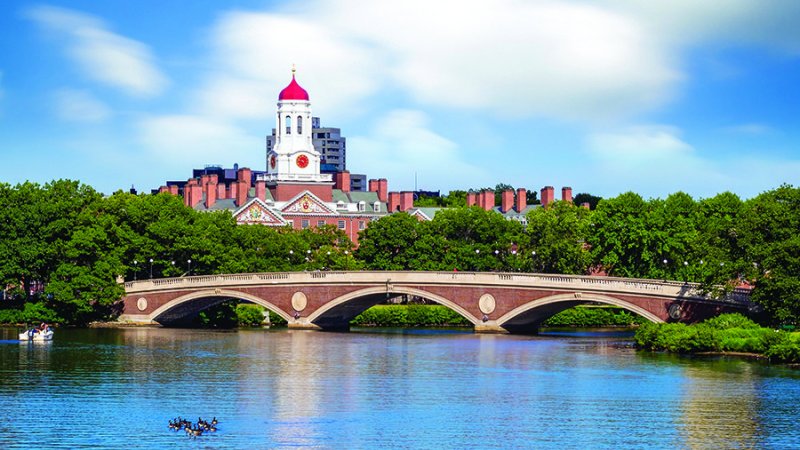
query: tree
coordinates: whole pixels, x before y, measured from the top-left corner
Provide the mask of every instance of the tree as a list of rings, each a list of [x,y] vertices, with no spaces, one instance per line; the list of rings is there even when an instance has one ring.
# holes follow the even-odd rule
[[[592,210],[596,209],[597,205],[602,198],[598,196],[592,195],[588,193],[579,193],[573,197],[573,203],[580,206],[584,203],[589,203],[589,209]]]
[[[362,261],[367,269],[378,270],[407,270],[411,268],[414,258],[413,253],[408,251],[419,236],[419,220],[406,213],[395,213],[381,218],[377,221],[371,222],[367,228],[359,233],[359,247],[356,253],[357,258]]]
[[[585,243],[589,228],[591,214],[589,210],[564,201],[557,201],[544,208],[537,208],[530,211],[527,215],[526,241],[524,246],[520,247],[520,256],[529,261],[532,272],[574,274],[583,274],[587,272],[591,262],[591,255]]]
[[[663,256],[655,246],[652,238],[649,217],[650,205],[637,194],[628,192],[611,199],[606,199],[600,202],[592,217],[591,229],[587,239],[592,251],[593,263],[603,268],[609,275],[639,278],[653,277],[657,274],[664,275]]]
[[[756,284],[751,298],[762,305],[774,323],[786,323],[797,324],[800,320],[800,237],[797,232],[800,228],[800,189],[787,185],[783,185],[777,189],[763,193],[745,202],[736,232],[738,238],[743,245],[745,263],[741,266],[746,269],[744,275]]]

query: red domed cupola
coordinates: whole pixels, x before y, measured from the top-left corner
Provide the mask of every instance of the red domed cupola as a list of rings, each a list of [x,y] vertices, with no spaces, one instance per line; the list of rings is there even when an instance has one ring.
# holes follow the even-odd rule
[[[304,89],[296,82],[295,77],[295,70],[293,67],[292,72],[292,79],[289,85],[282,90],[279,95],[279,101],[290,100],[296,100],[309,101],[309,97],[308,92]]]

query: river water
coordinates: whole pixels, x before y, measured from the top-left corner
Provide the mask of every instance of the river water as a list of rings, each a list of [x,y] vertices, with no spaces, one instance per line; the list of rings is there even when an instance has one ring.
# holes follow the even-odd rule
[[[800,448],[800,370],[739,359],[680,357],[634,351],[629,337],[604,333],[556,333],[546,336],[481,335],[458,331],[400,330],[364,330],[347,333],[277,330],[248,330],[225,332],[173,329],[59,329],[50,343],[18,343],[15,329],[0,329],[0,449],[60,448],[333,448],[338,449],[415,448]],[[195,438],[167,429],[169,419],[176,417],[218,419],[218,431]]]

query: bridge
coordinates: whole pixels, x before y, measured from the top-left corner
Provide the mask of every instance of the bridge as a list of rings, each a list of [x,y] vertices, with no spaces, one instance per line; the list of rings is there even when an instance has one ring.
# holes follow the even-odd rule
[[[726,312],[745,311],[750,305],[749,290],[737,290],[717,298],[703,293],[695,283],[590,276],[511,273],[375,271],[319,271],[313,272],[263,273],[197,276],[126,282],[119,322],[171,326],[183,323],[203,310],[230,299],[236,299],[261,305],[285,319],[290,328],[313,329],[347,329],[351,320],[369,307],[401,295],[418,296],[452,309],[472,323],[476,332],[535,332],[543,321],[561,311],[584,303],[597,303],[621,307],[654,322],[678,321],[692,323]]]

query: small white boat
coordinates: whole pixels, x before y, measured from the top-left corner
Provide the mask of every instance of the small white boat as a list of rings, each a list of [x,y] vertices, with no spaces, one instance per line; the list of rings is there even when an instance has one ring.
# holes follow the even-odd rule
[[[52,340],[54,332],[49,328],[46,332],[37,332],[33,330],[28,330],[24,332],[19,334],[20,341],[48,341]]]

